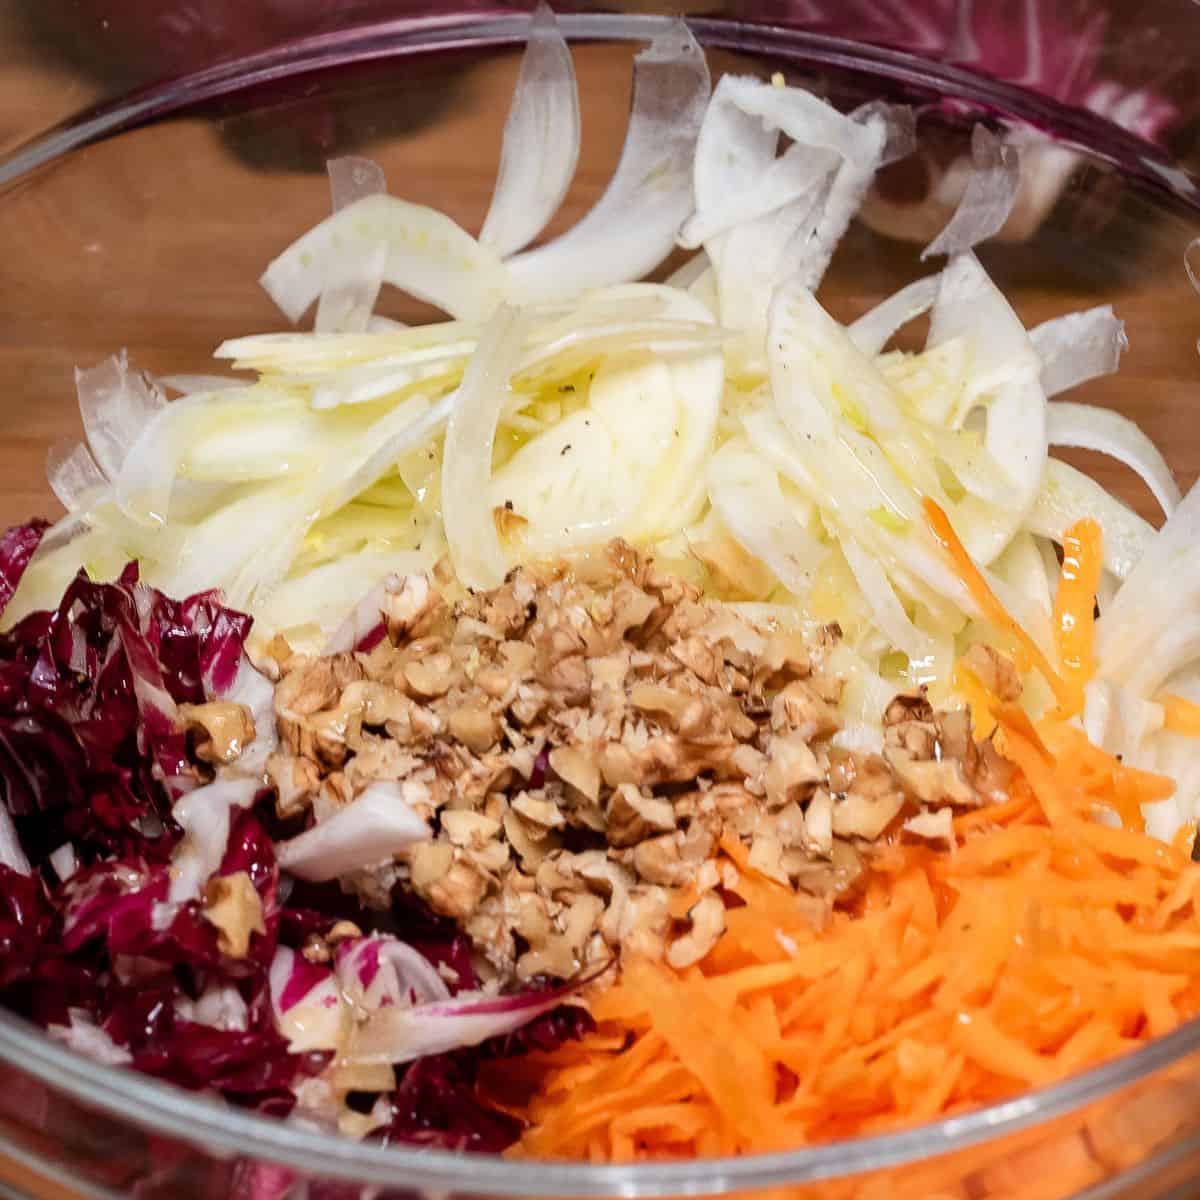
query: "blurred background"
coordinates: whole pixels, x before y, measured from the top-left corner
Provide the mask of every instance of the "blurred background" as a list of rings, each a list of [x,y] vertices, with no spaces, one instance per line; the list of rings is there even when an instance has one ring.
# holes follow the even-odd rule
[[[768,24],[777,22],[819,34],[849,38],[963,67],[1101,114],[1162,148],[1186,168],[1195,167],[1200,103],[1195,50],[1196,4],[1191,0],[1145,0],[1139,3],[1104,3],[1099,0],[891,0],[736,0],[732,3],[556,4],[558,11],[682,12],[692,16],[719,15]],[[402,17],[445,18],[445,13],[521,11],[531,5],[469,3],[453,6],[392,0],[85,0],[0,0],[0,156],[85,110],[158,82],[300,39],[314,39],[349,26]],[[276,146],[275,152],[319,168],[330,146],[345,146],[352,117],[334,105],[313,113]],[[408,118],[417,123],[435,114],[415,112]]]

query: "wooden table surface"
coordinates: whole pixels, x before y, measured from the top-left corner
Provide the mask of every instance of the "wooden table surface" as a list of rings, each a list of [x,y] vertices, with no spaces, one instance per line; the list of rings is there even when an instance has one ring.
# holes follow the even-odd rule
[[[205,370],[211,349],[227,336],[280,328],[284,323],[254,281],[274,254],[328,211],[320,131],[336,130],[337,145],[379,157],[395,193],[443,208],[470,229],[477,229],[491,190],[515,63],[513,56],[487,62],[456,60],[429,69],[412,65],[299,95],[271,97],[265,114],[178,119],[81,151],[0,197],[0,523],[57,511],[42,478],[44,456],[51,443],[79,436],[71,370],[127,346],[134,364],[154,372]],[[992,248],[984,256],[1029,324],[1087,304],[1112,302],[1127,322],[1132,344],[1120,376],[1092,384],[1079,396],[1118,407],[1140,421],[1165,450],[1186,486],[1200,470],[1200,424],[1195,415],[1200,302],[1185,279],[1181,256],[1193,232],[1188,224],[1090,170],[1081,172],[1050,227],[1025,246]],[[565,228],[599,195],[619,153],[628,101],[627,50],[592,46],[577,54],[585,110],[584,145],[577,182],[553,228]],[[856,228],[847,236],[823,295],[833,311],[848,318],[912,278],[920,268],[915,248]],[[49,109],[63,113],[89,94],[88,85],[0,48],[0,121]],[[0,1177],[36,1195],[64,1196],[60,1190],[39,1191],[26,1171],[0,1161]],[[414,305],[391,295],[384,311],[409,318],[423,315]],[[1119,468],[1101,466],[1103,481],[1123,486],[1129,479]],[[1154,506],[1139,488],[1127,493],[1148,516]],[[14,138],[0,123],[0,149]]]

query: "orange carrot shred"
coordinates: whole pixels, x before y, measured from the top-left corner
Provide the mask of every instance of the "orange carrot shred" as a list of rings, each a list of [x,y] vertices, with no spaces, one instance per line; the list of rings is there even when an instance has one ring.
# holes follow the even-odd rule
[[[1197,827],[1195,822],[1186,822],[1176,831],[1171,844],[1180,853],[1190,858],[1196,842]]]
[[[722,851],[739,867],[739,907],[728,908],[726,931],[702,963],[681,972],[636,959],[592,1002],[596,1031],[522,1067],[542,1074],[522,1113],[529,1126],[511,1155],[613,1161],[765,1152],[893,1129],[970,1109],[1057,1080],[1160,1035],[1200,1012],[1200,864],[1191,863],[1189,837],[1168,846],[1133,828],[1112,828],[1093,819],[1097,808],[1129,814],[1170,788],[1170,780],[1125,767],[1062,719],[1031,724],[1020,708],[996,703],[997,746],[1017,768],[1006,802],[956,818],[957,845],[950,855],[904,840],[878,848],[853,910],[836,910],[821,930],[808,925],[791,891],[751,870],[744,845],[731,834],[721,840]]]
[[[1055,670],[1036,643],[1005,609],[962,544],[943,509],[927,496],[922,502],[926,520],[936,539],[947,554],[956,573],[966,586],[986,618],[1010,643],[1010,649],[1022,669],[1036,668],[1050,686],[1060,706],[1067,709],[1074,699],[1074,690]]]
[[[1157,701],[1164,709],[1164,727],[1168,730],[1188,736],[1200,737],[1200,705],[1173,694],[1162,694],[1157,697]]]
[[[1005,637],[1019,666],[1041,672],[1057,698],[1055,713],[1035,724],[1020,706],[999,700],[962,662],[954,684],[970,705],[977,734],[990,737],[1016,770],[1005,801],[955,817],[953,854],[903,840],[877,846],[852,909],[838,910],[817,930],[790,889],[753,868],[745,845],[727,830],[718,848],[738,868],[723,936],[699,964],[679,973],[646,961],[626,961],[622,977],[593,1001],[595,1032],[521,1067],[543,1075],[523,1114],[529,1127],[511,1155],[613,1161],[763,1152],[879,1132],[960,1112],[1057,1080],[1169,1031],[1200,1011],[1200,865],[1190,862],[1196,827],[1185,827],[1169,846],[1145,834],[1141,807],[1173,794],[1172,780],[1125,766],[1072,725],[1094,667],[1094,607],[1101,566],[1101,530],[1086,520],[1068,530],[1053,622],[1059,671],[1000,603],[935,502],[924,500],[929,525],[988,621]],[[1171,695],[1160,697],[1168,730],[1200,737],[1200,705]],[[668,903],[677,920],[693,907],[699,892],[685,886]],[[1101,811],[1117,815],[1119,829],[1095,819]]]

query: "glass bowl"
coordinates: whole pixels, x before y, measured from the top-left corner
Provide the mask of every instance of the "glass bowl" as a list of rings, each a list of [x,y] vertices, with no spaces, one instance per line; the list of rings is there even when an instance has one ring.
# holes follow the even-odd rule
[[[425,13],[370,2],[343,5],[338,29],[321,16],[221,42],[216,23],[205,69],[163,81],[158,76],[194,64],[174,46],[119,41],[107,59],[104,40],[70,41],[48,16],[29,20],[27,54],[0,51],[0,96],[25,124],[0,128],[0,405],[0,515],[6,523],[57,510],[41,475],[48,446],[77,432],[71,371],[126,346],[135,364],[153,372],[202,372],[221,339],[282,325],[256,278],[276,252],[328,212],[324,159],[350,150],[380,159],[395,193],[442,208],[468,229],[478,229],[490,195],[526,18],[501,9]],[[1087,399],[1126,411],[1162,448],[1185,486],[1200,470],[1200,431],[1192,408],[1200,307],[1184,257],[1200,223],[1191,163],[1193,77],[1176,56],[1200,23],[1195,6],[1163,3],[1123,31],[1116,11],[1030,2],[997,33],[966,4],[940,0],[879,15],[866,5],[701,5],[692,23],[715,71],[783,72],[847,106],[877,96],[922,105],[920,166],[888,174],[840,248],[821,298],[846,320],[921,272],[920,239],[945,216],[944,184],[974,115],[1023,122],[1058,140],[1036,143],[1029,193],[1000,239],[981,251],[986,264],[1028,325],[1076,308],[1111,302],[1127,323],[1131,346],[1119,374],[1088,385]],[[12,1016],[0,1012],[0,1195],[280,1200],[421,1196],[670,1196],[778,1191],[797,1200],[973,1200],[1193,1196],[1200,1187],[1200,1022],[1065,1083],[920,1129],[764,1157],[648,1165],[538,1164],[351,1142],[245,1114],[211,1100],[77,1057]],[[570,225],[600,193],[620,153],[633,53],[666,19],[642,12],[569,15],[564,24],[576,52],[585,134],[577,180],[550,233]],[[1096,459],[1085,465],[1151,517],[1152,501],[1122,469]],[[408,321],[428,314],[391,296],[382,311]],[[45,128],[83,98],[96,105]]]

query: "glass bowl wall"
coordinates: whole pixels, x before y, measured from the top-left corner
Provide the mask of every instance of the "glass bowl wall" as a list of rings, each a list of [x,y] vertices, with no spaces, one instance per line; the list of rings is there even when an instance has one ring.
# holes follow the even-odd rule
[[[284,323],[255,282],[267,261],[329,210],[323,160],[338,153],[367,153],[382,162],[393,192],[442,209],[469,230],[478,229],[489,199],[524,26],[519,15],[492,13],[389,21],[317,34],[133,94],[0,156],[0,518],[6,523],[57,510],[41,474],[47,447],[78,432],[71,372],[126,346],[135,365],[153,372],[205,372],[213,348],[225,337],[279,328]],[[251,1117],[187,1093],[80,1061],[12,1018],[0,1013],[0,1175],[19,1194],[266,1200],[406,1196],[623,1196],[771,1192],[797,1200],[967,1200],[1185,1196],[1200,1173],[1200,1026],[1190,1026],[1134,1056],[1045,1092],[900,1135],[737,1162],[635,1166],[538,1165],[355,1144]],[[863,42],[706,14],[693,21],[714,71],[783,72],[847,106],[879,96],[922,104],[922,148],[934,166],[964,151],[970,114],[1026,120],[1062,139],[1046,202],[1008,240],[985,247],[980,255],[1028,325],[1071,310],[1111,302],[1126,322],[1131,344],[1120,374],[1088,385],[1086,399],[1125,411],[1162,447],[1185,488],[1200,470],[1200,426],[1194,413],[1200,307],[1183,262],[1200,222],[1192,181],[1178,158],[1190,127],[1182,111],[1149,139],[1033,90]],[[602,191],[619,154],[628,104],[630,62],[636,47],[662,26],[655,16],[574,15],[565,25],[575,45],[585,131],[578,176],[551,233],[570,225]],[[821,295],[835,315],[850,319],[924,270],[915,233],[931,215],[911,172],[883,181],[873,206],[844,239]],[[1120,467],[1078,459],[1150,517],[1154,502]],[[430,314],[392,294],[382,311],[408,321]]]

